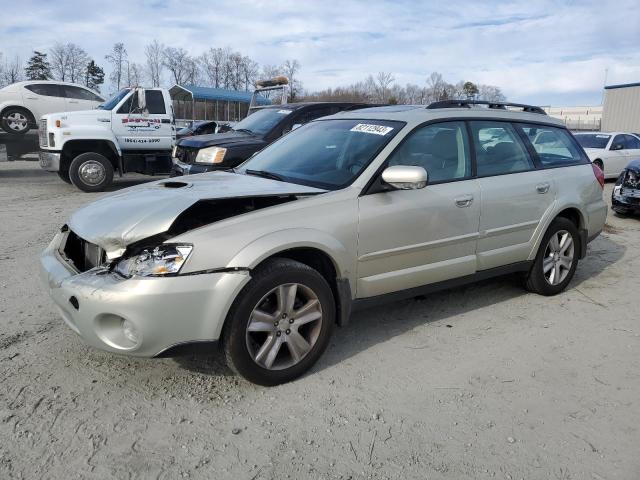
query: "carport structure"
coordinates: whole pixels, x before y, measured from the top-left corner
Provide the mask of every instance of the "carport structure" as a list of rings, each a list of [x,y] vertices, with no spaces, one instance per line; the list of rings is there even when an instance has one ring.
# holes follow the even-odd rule
[[[238,121],[247,115],[253,92],[231,90],[218,88],[176,84],[169,90],[173,103],[176,119],[192,121],[197,120]],[[271,103],[267,98],[258,97],[257,101],[258,105],[267,105]]]

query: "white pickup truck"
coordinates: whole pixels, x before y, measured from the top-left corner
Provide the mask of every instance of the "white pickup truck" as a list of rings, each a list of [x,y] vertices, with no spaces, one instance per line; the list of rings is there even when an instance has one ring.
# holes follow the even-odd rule
[[[176,132],[172,103],[168,90],[159,88],[142,88],[137,87],[123,89],[95,110],[66,112],[44,115],[39,122],[40,164],[43,169],[57,172],[61,179],[86,192],[102,191],[111,184],[116,171],[121,175],[128,172],[134,172],[151,175],[169,173],[171,169],[171,150],[175,144]]]

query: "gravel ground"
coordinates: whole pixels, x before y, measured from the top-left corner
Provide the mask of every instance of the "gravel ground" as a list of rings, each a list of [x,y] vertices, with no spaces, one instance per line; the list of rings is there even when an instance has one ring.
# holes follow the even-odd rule
[[[609,216],[606,232],[593,242],[568,291],[551,299],[524,292],[515,278],[503,278],[357,313],[347,328],[337,329],[329,350],[309,374],[295,382],[274,388],[255,387],[232,374],[215,353],[171,359],[135,359],[110,355],[87,347],[60,321],[38,280],[38,255],[73,210],[98,196],[81,193],[31,162],[0,163],[0,381],[0,478],[132,478],[183,478],[250,479],[286,478],[571,479],[636,479],[640,477],[640,335],[636,299],[640,286],[640,219]],[[132,185],[145,177],[120,180],[114,188]]]

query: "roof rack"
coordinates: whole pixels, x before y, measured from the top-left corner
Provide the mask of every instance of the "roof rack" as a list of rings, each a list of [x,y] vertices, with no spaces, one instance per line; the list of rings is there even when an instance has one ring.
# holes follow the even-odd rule
[[[491,109],[496,109],[507,110],[507,107],[521,108],[523,112],[534,113],[546,115],[546,112],[541,107],[523,104],[504,102],[494,102],[475,100],[444,100],[431,103],[425,108],[429,109],[452,108],[471,108],[471,105],[485,105]]]

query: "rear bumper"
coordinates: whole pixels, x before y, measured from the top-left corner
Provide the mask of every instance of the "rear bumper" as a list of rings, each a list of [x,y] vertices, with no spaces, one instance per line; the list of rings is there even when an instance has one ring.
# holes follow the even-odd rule
[[[60,161],[61,153],[57,152],[44,150],[39,150],[39,163],[41,168],[47,171],[57,172],[60,168]]]
[[[45,287],[66,324],[88,344],[94,347],[111,352],[142,357],[153,357],[169,351],[175,346],[189,343],[216,341],[219,337],[228,309],[240,290],[249,280],[249,272],[218,273],[180,276],[165,278],[137,278],[125,279],[98,267],[80,274],[75,271],[59,256],[58,249],[64,234],[59,233],[41,255],[41,276]],[[134,343],[126,337],[124,330],[125,320],[132,325],[139,338]]]

